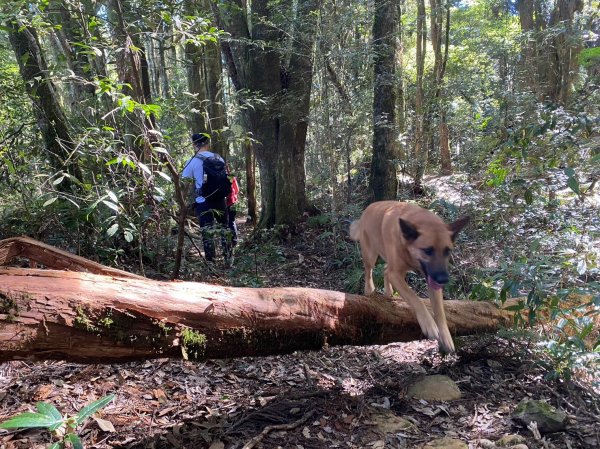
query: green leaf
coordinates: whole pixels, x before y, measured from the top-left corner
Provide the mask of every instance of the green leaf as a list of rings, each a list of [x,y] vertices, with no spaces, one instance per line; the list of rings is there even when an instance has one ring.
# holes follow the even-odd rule
[[[172,182],[172,179],[168,175],[160,171],[156,173],[168,182]]]
[[[83,443],[82,442],[79,436],[73,433],[70,433],[65,436],[64,440],[71,443],[73,449],[84,449]]]
[[[61,422],[63,418],[61,414],[55,406],[49,403],[42,402],[38,402],[36,405],[37,410],[42,414],[53,418],[57,420],[61,420]]]
[[[54,203],[58,198],[59,197],[54,197],[52,198],[51,198],[45,202],[44,201],[43,207],[46,207]]]
[[[62,176],[58,178],[53,181],[52,184],[53,185],[55,186],[61,183],[65,178],[65,176]]]
[[[56,442],[47,448],[50,449],[64,449],[64,443],[62,442]]]
[[[569,188],[577,194],[579,195],[580,194],[579,183],[577,179],[572,177],[570,179],[569,177],[567,184]]]
[[[35,413],[27,412],[16,416],[0,424],[0,428],[8,429],[15,428],[47,428],[52,426],[59,422],[62,422],[62,418],[58,421],[54,418],[40,413]]]
[[[118,223],[114,223],[106,232],[107,236],[110,237],[111,237],[116,233],[119,228],[119,224]]]
[[[107,194],[112,201],[116,204],[120,203],[119,202],[117,195],[112,191],[108,190],[107,193]]]
[[[571,167],[567,167],[564,169],[564,173],[570,178],[574,177],[575,176],[575,172],[573,168]]]
[[[127,242],[132,242],[133,240],[133,234],[129,231],[124,231],[124,237]]]
[[[519,303],[515,305],[509,306],[504,308],[504,310],[518,312],[516,311],[521,311],[524,309],[524,305],[522,301],[519,301]]]
[[[139,167],[145,172],[150,175],[151,173],[151,172],[147,165],[142,163],[138,163]]]
[[[118,212],[119,211],[119,207],[118,204],[116,204],[110,201],[104,200],[102,200],[103,203],[110,208]]]
[[[76,421],[79,426],[84,420],[92,415],[97,411],[104,407],[113,400],[115,396],[113,393],[102,398],[87,405],[78,412],[76,416]]]

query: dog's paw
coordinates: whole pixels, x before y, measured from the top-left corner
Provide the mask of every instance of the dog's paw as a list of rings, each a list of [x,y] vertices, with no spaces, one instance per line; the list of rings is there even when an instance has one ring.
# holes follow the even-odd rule
[[[438,327],[434,320],[429,316],[428,318],[424,318],[418,317],[418,321],[421,328],[422,332],[428,339],[433,340],[441,341],[440,334]]]
[[[454,344],[452,338],[449,333],[446,336],[444,332],[442,332],[439,339],[438,338],[439,349],[442,354],[451,354],[455,352],[455,349]]]

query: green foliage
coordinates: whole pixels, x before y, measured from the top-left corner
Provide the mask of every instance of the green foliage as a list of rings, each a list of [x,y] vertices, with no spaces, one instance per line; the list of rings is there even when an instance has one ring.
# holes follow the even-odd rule
[[[181,332],[181,337],[182,341],[181,348],[183,357],[187,360],[190,356],[193,358],[198,358],[203,356],[206,348],[207,340],[206,335],[199,333],[199,332],[187,327],[184,327]]]
[[[581,50],[579,57],[579,62],[583,67],[588,68],[595,66],[600,64],[600,47],[594,47],[588,48]]]
[[[87,419],[95,413],[110,403],[115,398],[113,393],[89,404],[84,406],[75,416],[63,417],[53,404],[39,402],[36,404],[37,412],[26,412],[18,415],[4,422],[0,423],[0,428],[7,429],[32,428],[42,428],[47,430],[52,433],[55,438],[59,440],[50,445],[48,449],[61,449],[65,448],[67,443],[74,449],[83,449],[83,444],[81,439],[76,433],[77,427],[81,425]]]

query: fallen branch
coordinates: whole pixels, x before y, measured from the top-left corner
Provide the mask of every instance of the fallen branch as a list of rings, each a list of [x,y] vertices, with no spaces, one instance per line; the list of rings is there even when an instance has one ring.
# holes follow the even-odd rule
[[[316,410],[313,409],[304,414],[304,416],[298,420],[292,423],[279,424],[267,426],[261,433],[253,438],[247,443],[243,447],[243,449],[251,449],[255,447],[259,443],[272,431],[279,430],[291,430],[303,424],[309,420],[314,414]]]

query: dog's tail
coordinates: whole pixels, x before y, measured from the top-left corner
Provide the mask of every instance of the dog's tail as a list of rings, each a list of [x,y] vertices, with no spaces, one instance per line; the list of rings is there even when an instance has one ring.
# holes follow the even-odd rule
[[[359,241],[360,239],[360,220],[355,220],[350,224],[349,231],[349,235],[351,239],[355,241]]]

